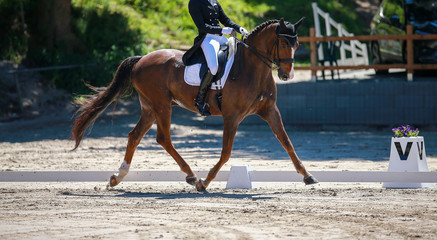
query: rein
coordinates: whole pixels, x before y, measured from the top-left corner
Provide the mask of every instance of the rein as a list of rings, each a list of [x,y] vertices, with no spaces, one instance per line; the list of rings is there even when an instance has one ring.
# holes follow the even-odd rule
[[[259,59],[267,66],[272,70],[276,70],[280,68],[280,64],[281,62],[290,63],[294,63],[294,58],[279,58],[279,38],[285,39],[290,47],[293,47],[290,42],[287,38],[297,38],[297,35],[291,36],[292,35],[281,34],[277,34],[277,38],[275,44],[272,48],[276,47],[276,51],[273,59],[271,59],[258,52],[256,49],[250,46],[243,41],[236,38],[238,42],[248,49],[257,56],[258,60]],[[272,64],[276,65],[276,67],[272,67]]]

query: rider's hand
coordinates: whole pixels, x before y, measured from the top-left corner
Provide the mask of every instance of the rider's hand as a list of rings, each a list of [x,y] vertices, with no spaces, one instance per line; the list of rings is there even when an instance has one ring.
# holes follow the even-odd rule
[[[240,30],[239,28],[241,34],[244,36],[248,36],[249,34],[247,30],[245,28],[241,27],[240,26]]]
[[[232,35],[231,34],[233,30],[233,29],[228,27],[224,27],[223,29],[222,27],[222,34],[228,35]]]

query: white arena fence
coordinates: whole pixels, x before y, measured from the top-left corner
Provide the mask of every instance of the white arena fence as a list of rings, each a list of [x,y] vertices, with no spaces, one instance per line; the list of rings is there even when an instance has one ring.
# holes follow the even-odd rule
[[[369,65],[369,62],[367,45],[357,40],[352,40],[348,42],[342,42],[339,47],[340,53],[339,65]],[[322,24],[319,22],[321,17],[324,21],[325,25],[325,29],[324,33],[328,36],[332,36],[336,32],[338,36],[354,36],[354,34],[350,33],[344,29],[343,24],[339,23],[332,19],[329,13],[325,12],[318,7],[317,3],[313,2],[312,4],[314,19],[316,34],[317,37],[321,37],[323,35],[322,30]],[[323,50],[321,45],[318,51],[319,58],[323,59]],[[350,57],[349,58],[347,52],[349,52]],[[334,27],[335,31],[332,31]]]
[[[372,171],[310,171],[320,182],[395,182],[418,183],[437,183],[437,172],[394,172]],[[116,171],[4,171],[0,173],[0,182],[102,182],[109,181],[110,176]],[[130,171],[123,181],[138,182],[176,182],[181,181],[185,182],[186,175],[180,171]],[[303,176],[293,171],[249,171],[247,173],[250,182],[302,182]],[[228,181],[232,168],[231,171],[220,171],[214,181]],[[206,178],[208,171],[200,171],[196,173],[198,177]]]

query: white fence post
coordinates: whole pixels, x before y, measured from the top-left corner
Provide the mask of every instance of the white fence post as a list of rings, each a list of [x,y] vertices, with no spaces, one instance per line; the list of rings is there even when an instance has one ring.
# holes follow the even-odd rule
[[[316,37],[318,37],[322,36],[321,31],[320,23],[320,19],[317,17],[318,18],[314,18],[316,34]],[[317,3],[312,3],[313,13],[314,16],[318,16],[319,14],[319,8],[317,7]],[[318,53],[318,56],[321,58],[325,57],[324,56],[322,47],[317,49]]]
[[[356,40],[352,40],[349,44],[343,41],[340,47],[340,56],[339,65],[344,65],[348,64],[353,65],[359,65],[363,64],[368,65],[369,63],[367,45]],[[323,17],[325,22],[325,32],[326,36],[332,36],[332,26],[336,28],[339,36],[354,36],[343,28],[342,24],[338,23],[330,17],[330,14],[323,11],[318,7],[317,3],[313,2],[312,4],[315,26],[316,32],[316,36],[318,37],[322,36],[321,26],[319,16]],[[318,58],[323,60],[323,46],[318,48]],[[347,57],[346,51],[349,51],[351,54],[351,58]]]

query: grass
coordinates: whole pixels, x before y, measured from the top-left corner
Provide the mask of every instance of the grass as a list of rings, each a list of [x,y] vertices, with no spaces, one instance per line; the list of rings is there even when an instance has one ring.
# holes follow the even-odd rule
[[[187,0],[97,0],[93,1],[79,0],[72,0],[73,7],[83,14],[74,21],[79,32],[85,33],[86,23],[82,23],[92,13],[97,13],[103,20],[100,25],[110,24],[113,17],[120,16],[126,20],[127,28],[136,34],[132,42],[136,44],[135,50],[141,49],[142,54],[161,48],[177,48],[181,46],[191,45],[194,38],[197,34],[197,30],[188,12]],[[290,22],[296,22],[302,17],[306,17],[300,32],[301,35],[308,35],[310,27],[314,26],[311,4],[307,1],[301,0],[286,1],[270,0],[221,0],[220,2],[227,15],[234,21],[250,30],[266,20],[283,17]],[[318,1],[321,8],[330,12],[332,16],[341,16],[341,19],[335,19],[339,22],[345,22],[348,31],[360,34],[365,32],[366,27],[360,25],[353,10],[355,2],[348,0],[338,0],[334,1]],[[106,28],[105,26],[99,26],[99,35],[101,27]],[[115,32],[123,29],[114,29]]]

